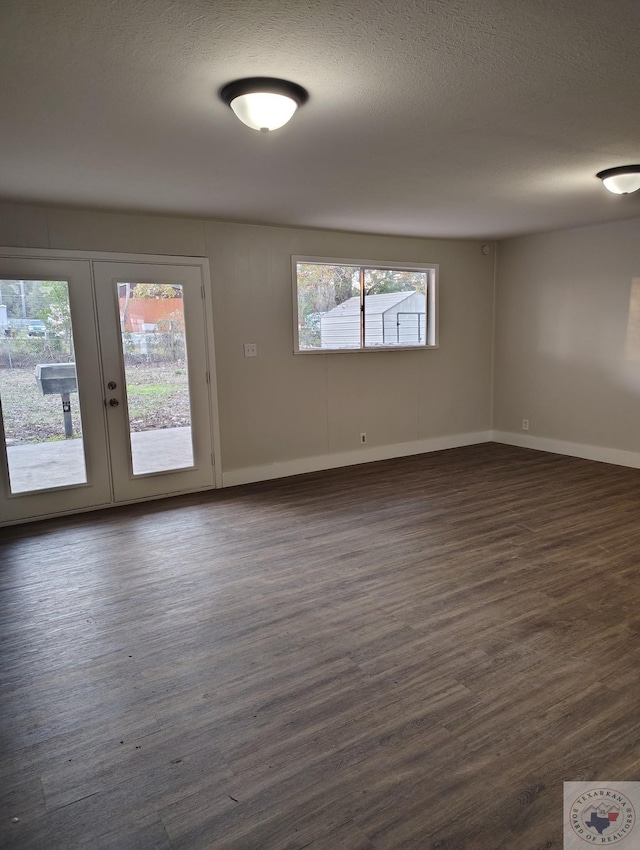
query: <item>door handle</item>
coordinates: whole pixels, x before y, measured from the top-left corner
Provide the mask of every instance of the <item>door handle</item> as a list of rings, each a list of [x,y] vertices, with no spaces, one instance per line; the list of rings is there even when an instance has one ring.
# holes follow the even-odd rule
[[[119,401],[117,399],[113,398],[112,398],[110,399],[109,400],[109,406],[113,407],[117,407],[119,405]]]

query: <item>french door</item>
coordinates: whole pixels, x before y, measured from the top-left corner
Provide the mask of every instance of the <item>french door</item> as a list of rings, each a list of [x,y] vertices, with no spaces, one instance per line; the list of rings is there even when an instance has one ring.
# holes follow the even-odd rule
[[[0,524],[215,486],[213,436],[216,432],[215,385],[211,380],[205,287],[206,261],[163,262],[150,258],[141,260],[4,256],[0,256]]]

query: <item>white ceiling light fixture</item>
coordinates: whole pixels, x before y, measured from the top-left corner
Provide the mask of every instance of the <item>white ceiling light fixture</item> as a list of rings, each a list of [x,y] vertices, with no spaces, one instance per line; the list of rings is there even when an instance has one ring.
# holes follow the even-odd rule
[[[254,129],[263,132],[268,132],[284,126],[291,118],[297,109],[308,100],[308,92],[300,85],[281,79],[265,77],[253,77],[234,81],[224,86],[220,91],[220,98],[229,105],[241,122]]]
[[[627,194],[635,192],[640,189],[640,166],[639,164],[616,167],[601,171],[596,176],[602,180],[606,188],[611,192],[617,194]]]

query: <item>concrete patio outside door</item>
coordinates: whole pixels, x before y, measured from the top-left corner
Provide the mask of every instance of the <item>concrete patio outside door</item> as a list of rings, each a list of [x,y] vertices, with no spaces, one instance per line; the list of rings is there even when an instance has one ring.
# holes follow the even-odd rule
[[[17,494],[43,489],[47,486],[53,488],[75,485],[84,475],[83,441],[79,438],[70,440],[8,446],[7,451],[10,461],[12,493]],[[135,452],[140,475],[147,472],[160,473],[162,469],[171,470],[192,466],[191,431],[190,427],[181,427],[131,433],[132,446]]]

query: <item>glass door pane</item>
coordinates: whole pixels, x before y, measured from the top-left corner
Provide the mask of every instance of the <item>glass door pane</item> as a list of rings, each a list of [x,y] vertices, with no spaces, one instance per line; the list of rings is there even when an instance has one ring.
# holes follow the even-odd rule
[[[190,467],[194,465],[183,286],[177,284],[117,282],[120,325],[120,340],[123,357],[131,455],[133,475],[140,475]]]
[[[11,494],[24,493],[87,483],[84,446],[75,361],[75,352],[71,320],[68,282],[63,280],[20,280],[1,280],[0,332],[0,393],[10,488]]]

